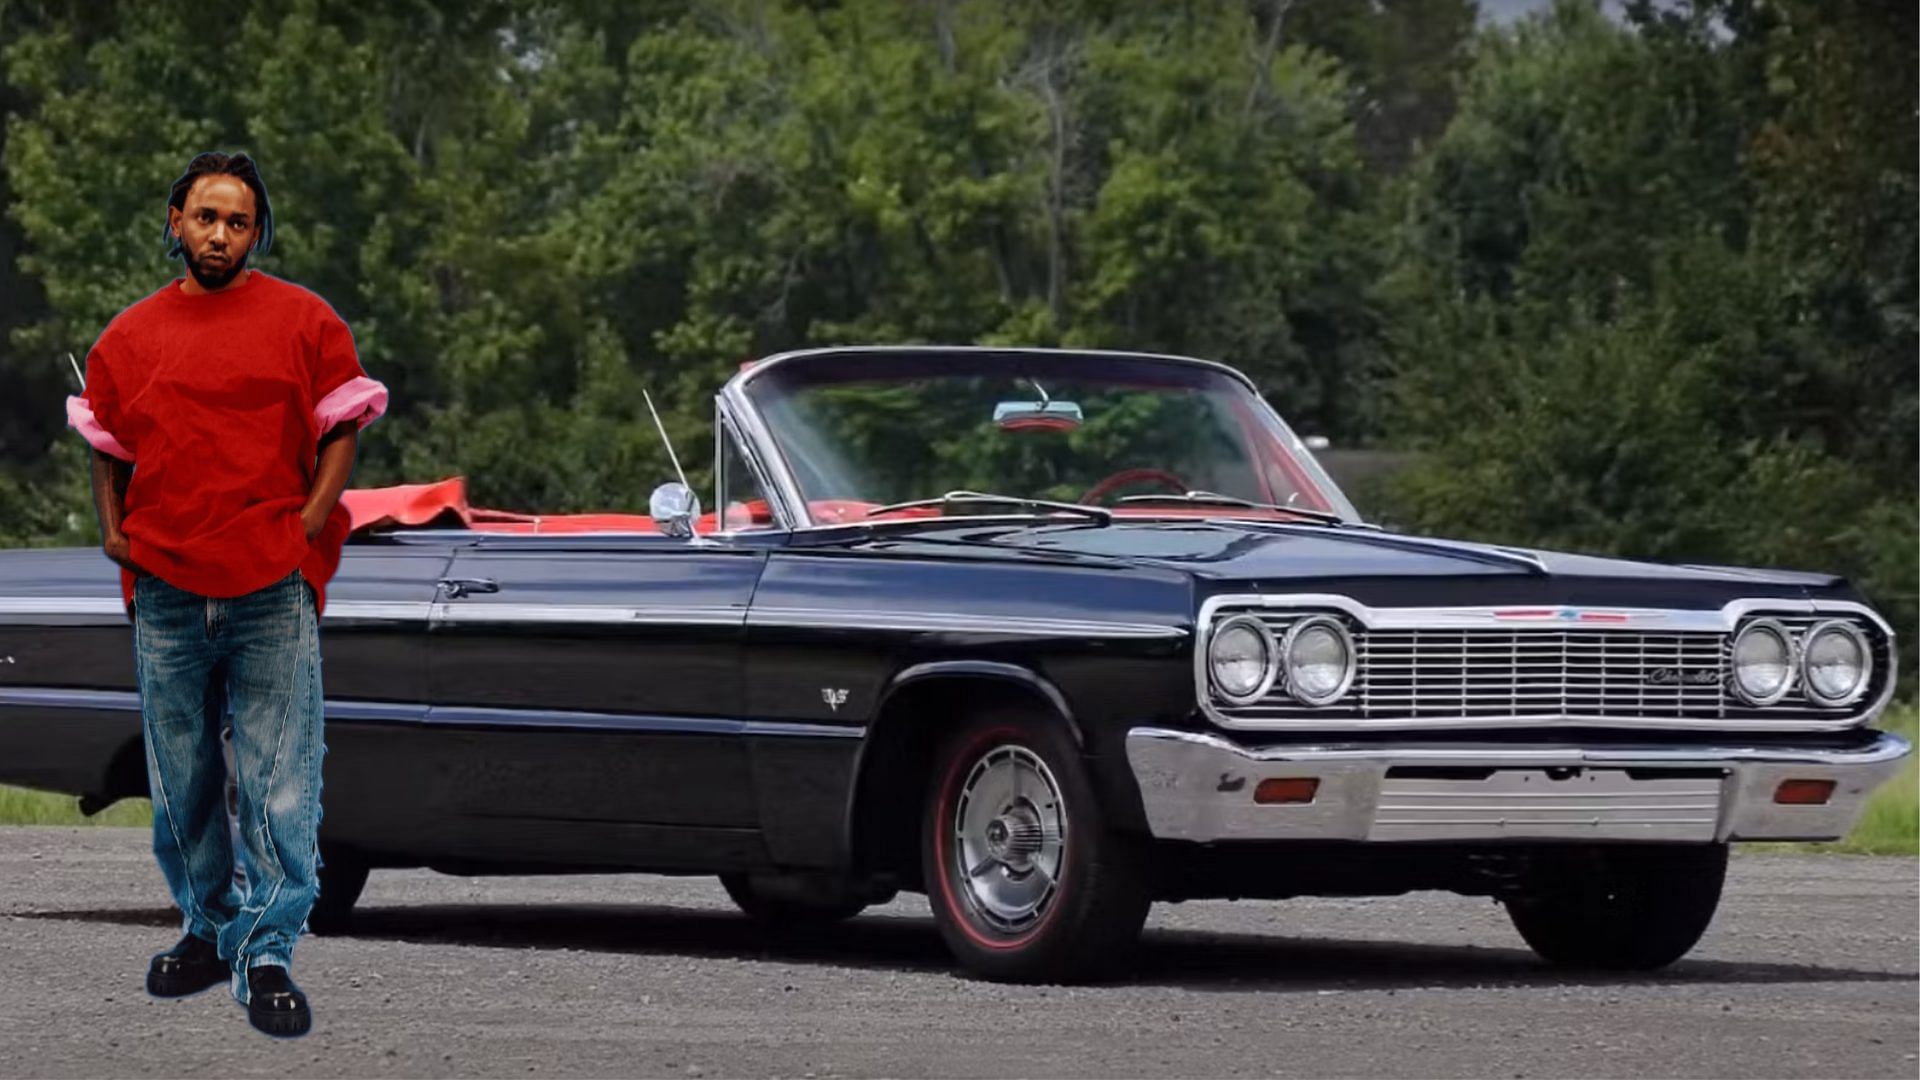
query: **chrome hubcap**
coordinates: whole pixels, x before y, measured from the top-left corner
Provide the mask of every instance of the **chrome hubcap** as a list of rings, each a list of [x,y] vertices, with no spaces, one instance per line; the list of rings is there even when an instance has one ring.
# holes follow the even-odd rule
[[[955,867],[969,906],[982,922],[1004,933],[1018,933],[1038,920],[1055,897],[1064,860],[1067,825],[1063,800],[1053,774],[1035,753],[1011,744],[995,747],[975,762],[965,781],[951,822]]]

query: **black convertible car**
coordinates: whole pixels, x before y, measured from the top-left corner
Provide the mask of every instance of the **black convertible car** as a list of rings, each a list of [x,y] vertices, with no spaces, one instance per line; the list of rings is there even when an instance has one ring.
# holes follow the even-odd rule
[[[925,893],[943,937],[966,968],[992,978],[1057,981],[1108,972],[1121,962],[1154,900],[1447,890],[1498,897],[1531,947],[1555,964],[1648,968],[1684,955],[1713,917],[1732,840],[1840,838],[1909,746],[1870,727],[1893,691],[1893,634],[1843,580],[1823,574],[1657,565],[1397,535],[1367,524],[1248,380],[1221,364],[1114,352],[894,347],[793,352],[749,364],[716,397],[712,513],[678,482],[655,491],[651,515],[557,532],[530,518],[503,532],[474,521],[364,529],[348,547],[324,619],[327,703],[322,888],[311,929],[343,930],[370,868],[424,866],[459,874],[613,871],[714,874],[751,915],[788,928],[846,917],[903,889]],[[112,564],[92,549],[0,553],[0,781],[78,794],[87,810],[148,792],[127,625]]]

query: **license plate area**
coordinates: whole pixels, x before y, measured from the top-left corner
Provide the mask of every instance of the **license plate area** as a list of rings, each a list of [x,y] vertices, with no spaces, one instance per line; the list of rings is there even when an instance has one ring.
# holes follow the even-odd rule
[[[1701,842],[1715,839],[1721,814],[1725,774],[1712,770],[1659,771],[1571,767],[1537,768],[1450,768],[1400,767],[1386,772],[1367,839],[1374,841],[1512,839],[1619,840]]]

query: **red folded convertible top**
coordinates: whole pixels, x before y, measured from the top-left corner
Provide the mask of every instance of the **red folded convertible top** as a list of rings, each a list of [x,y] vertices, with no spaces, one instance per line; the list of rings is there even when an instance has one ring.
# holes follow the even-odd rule
[[[571,533],[614,530],[623,531],[654,532],[658,530],[650,515],[621,513],[529,514],[470,506],[467,498],[464,478],[458,476],[434,482],[346,490],[340,499],[351,515],[352,531],[358,532],[393,526],[414,527],[462,528],[478,532],[517,533]],[[712,531],[711,513],[702,518],[696,527],[701,532]]]

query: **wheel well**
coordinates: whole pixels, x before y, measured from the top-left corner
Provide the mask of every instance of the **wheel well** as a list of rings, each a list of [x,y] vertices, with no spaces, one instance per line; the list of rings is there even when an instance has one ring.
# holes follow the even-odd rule
[[[123,798],[150,798],[149,781],[143,736],[137,736],[126,741],[114,754],[103,776],[102,793],[106,800],[105,806]]]
[[[942,735],[967,717],[989,711],[1022,713],[1067,724],[1072,722],[1034,686],[992,676],[945,676],[920,679],[890,695],[874,720],[862,754],[850,819],[851,862],[860,873],[892,877],[901,889],[922,889],[919,841],[925,793],[932,778],[934,752]]]

